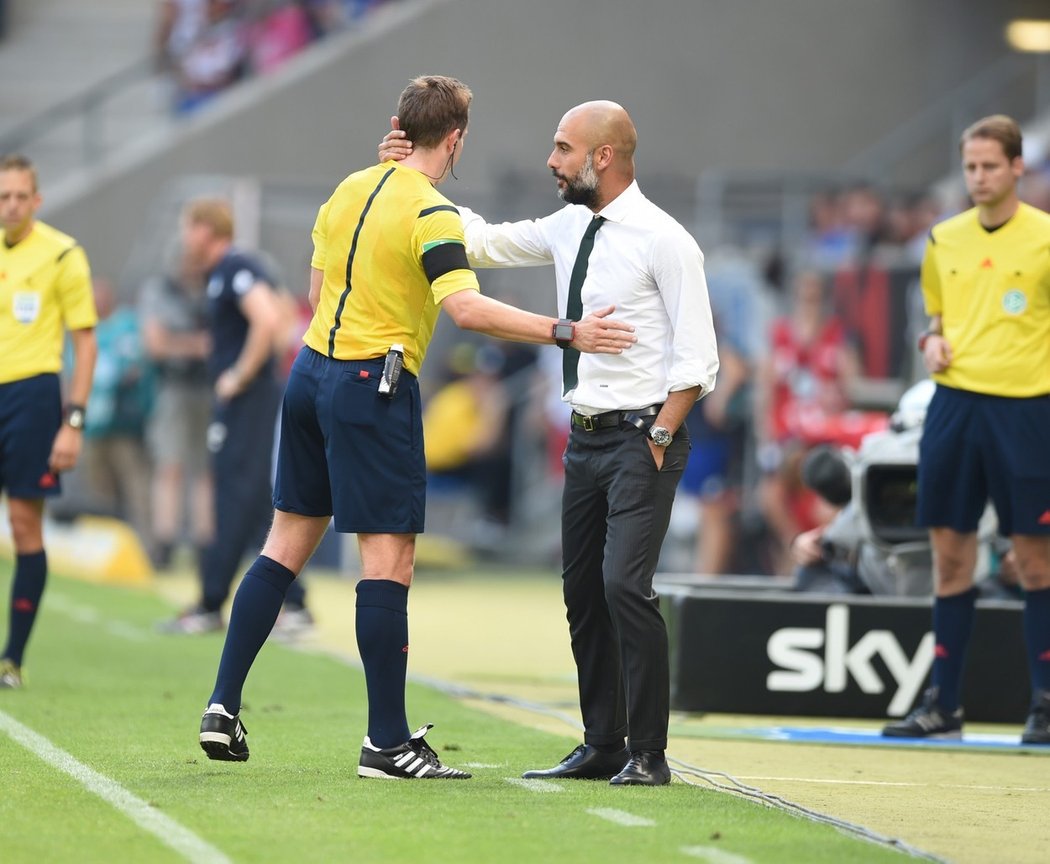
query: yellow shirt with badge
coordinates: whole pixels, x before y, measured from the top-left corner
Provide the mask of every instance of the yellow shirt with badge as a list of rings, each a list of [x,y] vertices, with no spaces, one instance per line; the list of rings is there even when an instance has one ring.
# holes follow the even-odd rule
[[[477,278],[467,262],[462,221],[457,209],[417,170],[389,161],[349,175],[320,209],[313,231],[314,250],[311,265],[324,274],[318,306],[303,342],[326,356],[343,360],[383,357],[392,344],[404,344],[404,367],[417,376],[435,328],[441,301],[460,290],[480,290]]]
[[[946,370],[931,376],[935,381],[954,388],[985,394],[1021,398],[1050,394],[1050,215],[1022,202],[1013,217],[1000,227],[989,232],[979,223],[976,207],[934,226],[930,233],[922,265],[921,284],[927,314],[941,316],[944,335],[952,351],[952,361]]]
[[[0,231],[0,384],[61,371],[64,331],[92,328],[97,322],[88,261],[84,251],[73,238],[37,220],[28,236],[12,247],[7,246],[4,231]]]

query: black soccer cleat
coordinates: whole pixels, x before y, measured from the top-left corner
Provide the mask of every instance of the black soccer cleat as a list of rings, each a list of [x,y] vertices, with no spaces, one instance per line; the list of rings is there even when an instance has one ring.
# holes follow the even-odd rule
[[[1046,745],[1050,744],[1050,691],[1037,691],[1037,693],[1021,737],[1021,744],[1027,744]]]
[[[963,709],[960,707],[951,712],[945,711],[938,703],[939,689],[932,686],[924,692],[921,704],[902,720],[887,724],[882,731],[882,736],[898,738],[961,739],[964,719]]]
[[[437,754],[424,740],[425,734],[432,728],[432,724],[427,724],[419,729],[403,744],[390,748],[382,749],[374,747],[366,735],[362,748],[358,770],[358,777],[386,779],[468,779],[472,774],[441,764]]]
[[[210,759],[214,760],[243,762],[249,759],[249,751],[246,739],[246,730],[238,715],[230,715],[221,704],[214,703],[209,705],[202,718],[200,728],[200,745]]]

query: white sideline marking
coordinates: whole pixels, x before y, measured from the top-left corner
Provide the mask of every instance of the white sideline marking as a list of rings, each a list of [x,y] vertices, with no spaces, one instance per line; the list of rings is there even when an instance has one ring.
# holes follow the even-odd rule
[[[463,763],[464,767],[479,769],[491,769],[503,767],[503,764],[475,762],[467,762]]]
[[[625,827],[651,827],[657,825],[654,820],[644,817],[639,816],[620,810],[609,808],[590,808],[586,812],[597,817]]]
[[[115,781],[86,766],[42,736],[0,710],[0,728],[11,738],[45,762],[72,777],[88,790],[105,801],[187,860],[199,864],[231,864],[230,859],[218,849],[135,795]]]
[[[563,791],[561,786],[553,782],[535,778],[505,778],[506,782],[520,787],[530,791],[548,793],[553,792],[559,793]]]
[[[59,593],[48,592],[43,604],[47,609],[56,611],[79,623],[100,626],[112,635],[131,641],[149,641],[150,635],[145,631],[125,622],[104,617],[94,608],[77,604],[71,601]]]
[[[688,856],[698,858],[713,864],[752,864],[751,859],[722,850],[716,847],[706,846],[689,846],[681,848],[681,852]]]

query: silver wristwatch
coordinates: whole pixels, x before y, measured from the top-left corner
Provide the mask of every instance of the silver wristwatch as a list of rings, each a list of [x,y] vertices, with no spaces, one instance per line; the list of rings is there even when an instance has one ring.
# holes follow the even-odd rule
[[[663,427],[657,426],[652,426],[649,430],[649,436],[655,445],[661,447],[666,447],[672,442],[673,437],[669,430]]]

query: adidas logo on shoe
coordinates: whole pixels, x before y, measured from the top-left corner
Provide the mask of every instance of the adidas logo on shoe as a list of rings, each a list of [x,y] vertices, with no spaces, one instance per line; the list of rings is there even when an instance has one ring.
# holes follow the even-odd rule
[[[202,718],[200,728],[200,745],[210,759],[226,761],[248,761],[249,753],[246,737],[246,729],[237,715],[230,715],[221,704],[214,703],[209,705]]]
[[[424,740],[424,736],[432,727],[432,723],[419,728],[403,745],[384,749],[376,748],[366,735],[363,744],[358,771],[359,777],[386,779],[468,779],[472,774],[441,764],[437,754]]]
[[[938,703],[939,691],[938,687],[931,687],[924,692],[922,703],[902,720],[887,724],[882,731],[882,737],[905,738],[955,739],[961,739],[964,720],[964,715],[961,707],[949,712],[940,707]]]

